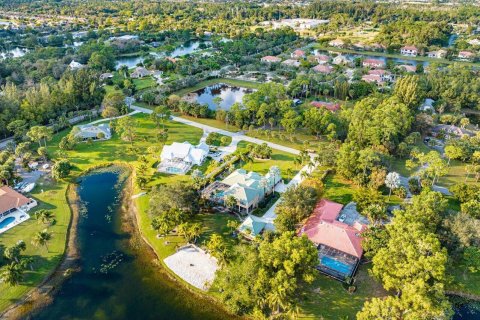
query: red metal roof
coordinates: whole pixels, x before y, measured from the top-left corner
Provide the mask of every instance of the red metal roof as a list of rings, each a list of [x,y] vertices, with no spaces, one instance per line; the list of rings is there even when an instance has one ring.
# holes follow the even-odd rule
[[[338,250],[347,253],[360,259],[363,253],[363,250],[361,244],[362,240],[360,233],[365,227],[359,223],[353,227],[336,220],[342,209],[343,205],[324,199],[322,199],[317,205],[312,214],[307,220],[305,224],[299,233],[301,235],[305,234],[311,241],[318,245],[322,244]]]

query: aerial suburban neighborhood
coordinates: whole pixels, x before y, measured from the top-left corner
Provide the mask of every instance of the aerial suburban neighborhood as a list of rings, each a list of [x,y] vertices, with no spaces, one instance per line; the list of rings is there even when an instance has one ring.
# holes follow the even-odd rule
[[[463,0],[367,1],[326,0],[286,1],[130,1],[95,0],[22,1],[0,0],[0,319],[318,319],[399,320],[480,319],[480,7],[478,1]]]

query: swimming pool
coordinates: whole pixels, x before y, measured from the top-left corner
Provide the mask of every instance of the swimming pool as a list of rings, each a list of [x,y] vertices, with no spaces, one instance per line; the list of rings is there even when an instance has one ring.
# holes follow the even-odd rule
[[[9,225],[15,221],[15,218],[13,217],[8,217],[4,219],[5,220],[0,221],[0,229],[6,228]]]
[[[326,267],[333,270],[343,274],[347,276],[350,276],[354,266],[350,265],[334,259],[327,256],[323,256],[321,259],[321,264]]]
[[[176,174],[184,172],[179,168],[173,167],[167,167],[166,170],[166,172],[171,173],[176,173]]]

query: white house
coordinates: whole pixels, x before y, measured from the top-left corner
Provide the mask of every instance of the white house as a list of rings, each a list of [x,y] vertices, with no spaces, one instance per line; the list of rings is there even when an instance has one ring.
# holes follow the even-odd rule
[[[441,49],[437,51],[433,51],[427,52],[427,56],[431,58],[444,58],[446,56],[447,52],[446,50]]]
[[[194,146],[188,142],[179,143],[175,142],[170,145],[166,145],[164,146],[160,156],[161,162],[158,167],[158,171],[173,174],[185,174],[194,165],[201,165],[209,152],[209,147],[205,143],[201,143],[197,146]]]
[[[152,74],[152,72],[143,67],[136,67],[134,71],[130,74],[131,78],[142,78],[148,76]]]
[[[76,70],[81,69],[85,67],[84,65],[80,63],[75,61],[76,60],[72,60],[70,64],[69,63],[69,68],[72,70]]]
[[[342,55],[339,55],[334,58],[333,59],[332,63],[336,65],[346,65],[350,64],[350,60],[346,57]]]
[[[91,140],[107,140],[111,138],[111,132],[110,127],[108,123],[100,123],[102,124],[94,125],[88,125],[90,124],[78,126],[76,127],[80,130],[74,135],[84,141]]]
[[[261,62],[268,63],[278,63],[282,61],[282,59],[278,57],[272,56],[265,56],[261,58]]]
[[[435,100],[428,98],[426,98],[424,102],[423,102],[421,106],[420,105],[418,109],[419,111],[428,112],[432,112],[434,115],[435,113],[435,109],[433,105],[435,102]]]
[[[460,51],[458,55],[458,58],[461,60],[474,60],[472,59],[476,56],[475,55],[473,52],[469,51]]]
[[[417,47],[413,46],[403,46],[400,51],[402,55],[407,56],[416,56],[418,55],[418,51]]]
[[[344,42],[344,41],[340,39],[335,39],[337,40],[333,40],[329,42],[329,45],[333,47],[337,47],[339,48],[343,47],[345,43]]]

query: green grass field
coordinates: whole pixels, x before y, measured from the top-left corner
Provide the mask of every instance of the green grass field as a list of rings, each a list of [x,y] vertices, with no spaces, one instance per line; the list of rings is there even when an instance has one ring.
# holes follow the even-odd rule
[[[66,201],[66,194],[67,182],[54,183],[49,179],[42,178],[39,182],[38,185],[31,194],[40,204],[29,212],[32,217],[21,224],[16,226],[0,235],[0,247],[9,247],[21,240],[25,241],[27,247],[26,251],[22,252],[22,256],[33,258],[33,271],[29,270],[25,272],[24,279],[19,286],[12,287],[4,283],[0,283],[0,311],[4,310],[11,304],[16,302],[26,293],[41,283],[44,278],[57,266],[65,250],[66,234],[70,220],[71,214],[70,209]],[[52,233],[52,239],[48,244],[49,251],[43,247],[35,247],[30,243],[35,233],[48,227],[48,231]],[[34,212],[40,209],[46,209],[54,213],[56,221],[55,225],[49,226],[38,222],[34,217]]]
[[[356,279],[357,290],[352,294],[348,292],[340,282],[319,273],[314,283],[312,292],[308,293],[306,297],[306,301],[301,304],[301,310],[299,319],[355,319],[356,312],[360,311],[365,301],[373,297],[380,297],[386,294],[381,285],[368,275],[368,266],[364,265],[359,268],[355,277]]]
[[[271,166],[279,166],[283,179],[287,182],[299,171],[300,167],[295,168],[293,161],[296,155],[274,149],[272,149],[272,154],[270,159],[256,159],[251,163],[244,164],[240,160],[237,164],[247,170],[256,172],[262,174],[267,174]],[[242,149],[246,149],[246,146],[251,143],[244,141],[240,141],[237,146],[238,148]],[[293,173],[291,177],[287,177],[286,173],[289,168],[291,169]]]

